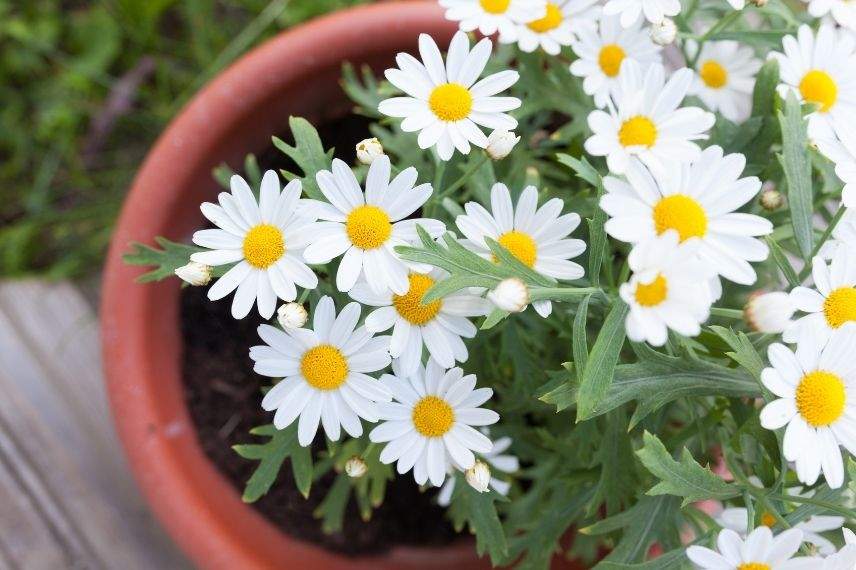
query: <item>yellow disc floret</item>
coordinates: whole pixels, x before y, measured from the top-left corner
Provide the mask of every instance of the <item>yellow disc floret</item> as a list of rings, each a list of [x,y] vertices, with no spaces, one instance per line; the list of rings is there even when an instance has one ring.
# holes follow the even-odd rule
[[[711,60],[707,60],[702,65],[699,72],[700,77],[707,87],[718,89],[723,87],[727,84],[728,76],[727,70],[718,62]]]
[[[737,566],[737,570],[771,570],[771,566],[767,563],[753,562],[749,562],[747,563],[743,563]]]
[[[434,88],[431,93],[428,101],[429,107],[436,117],[445,122],[452,122],[459,121],[468,117],[472,108],[473,102],[473,98],[468,89],[461,85],[456,83],[445,83]]]
[[[412,411],[412,421],[417,431],[425,437],[441,437],[450,430],[454,422],[454,412],[451,406],[444,400],[435,396],[426,396],[417,402]]]
[[[352,244],[364,250],[374,249],[384,244],[392,233],[392,225],[386,212],[376,206],[364,205],[356,208],[348,215],[346,223],[346,232]]]
[[[844,413],[846,401],[846,394],[844,382],[838,375],[826,371],[818,370],[805,375],[801,380],[796,391],[796,405],[800,414],[807,423],[814,427],[828,426],[836,421]]]
[[[422,325],[434,319],[442,306],[442,300],[436,300],[424,305],[421,300],[427,290],[431,288],[435,282],[430,276],[414,273],[409,275],[409,289],[405,295],[393,295],[392,302],[394,307],[402,318],[415,325]]]
[[[537,33],[544,33],[556,28],[562,23],[563,17],[561,10],[555,3],[548,2],[545,16],[541,18],[528,23],[527,26],[533,31]]]
[[[244,238],[242,249],[244,257],[249,264],[260,269],[265,269],[280,259],[285,253],[285,243],[281,230],[276,226],[269,224],[259,224],[250,229]]]
[[[761,515],[761,519],[760,521],[762,525],[771,528],[775,526],[777,522],[777,520],[774,515],[769,512],[765,512]]]
[[[512,230],[501,235],[497,241],[519,261],[529,267],[533,267],[537,258],[537,245],[534,239],[530,235],[516,230]],[[494,255],[494,262],[498,261]]]
[[[598,58],[599,65],[603,73],[609,77],[614,77],[618,75],[622,63],[626,55],[624,49],[620,46],[616,44],[607,44],[601,48]]]
[[[799,89],[802,96],[805,101],[818,104],[821,112],[827,112],[835,103],[837,99],[838,88],[835,82],[829,74],[820,70],[810,70],[802,79],[799,85]]]
[[[310,385],[319,390],[327,391],[336,389],[343,384],[348,374],[348,367],[346,359],[338,348],[327,344],[322,344],[305,351],[301,361],[301,373]]]
[[[707,216],[701,205],[692,197],[682,194],[675,194],[661,199],[655,206],[653,210],[653,217],[657,234],[659,235],[670,229],[677,231],[681,242],[692,237],[702,237],[706,235],[707,227]]]
[[[654,145],[657,139],[657,129],[655,124],[646,116],[638,115],[625,120],[622,124],[618,133],[619,141],[623,147],[636,146],[641,146],[650,147]]]
[[[668,293],[668,282],[662,274],[658,274],[654,280],[646,284],[638,283],[634,295],[638,304],[644,307],[651,307],[656,306],[663,302],[666,298]]]
[[[856,288],[852,287],[843,287],[833,290],[825,300],[823,304],[823,309],[824,315],[829,326],[836,329],[848,322],[852,322],[856,321]]]
[[[502,14],[506,12],[510,4],[510,0],[479,0],[479,3],[484,11],[491,14]]]

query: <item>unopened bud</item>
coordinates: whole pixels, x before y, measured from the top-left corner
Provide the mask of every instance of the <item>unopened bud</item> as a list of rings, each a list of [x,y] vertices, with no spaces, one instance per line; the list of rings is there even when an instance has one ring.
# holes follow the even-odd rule
[[[211,282],[213,268],[208,265],[193,261],[188,262],[190,263],[178,268],[173,272],[184,281],[194,286],[204,286]]]
[[[282,328],[287,330],[301,328],[308,321],[308,314],[306,310],[301,304],[292,302],[292,303],[283,304],[277,311],[277,319]]]
[[[488,144],[485,150],[492,160],[500,160],[508,156],[519,141],[521,137],[512,132],[504,130],[494,130],[488,137]]]
[[[744,319],[752,330],[756,332],[780,334],[787,328],[795,311],[795,308],[788,294],[784,292],[775,292],[767,293],[755,292],[750,297],[744,309]]]
[[[774,211],[782,207],[784,203],[784,198],[780,192],[776,188],[774,183],[767,181],[762,187],[759,200],[760,203],[763,208],[768,211]]]
[[[364,460],[358,456],[353,456],[345,464],[345,471],[348,476],[352,478],[359,478],[365,475],[368,469]]]
[[[492,290],[487,294],[487,298],[499,309],[509,312],[519,312],[523,311],[530,301],[529,288],[520,278],[512,277],[503,280]]]
[[[490,470],[487,464],[479,460],[476,460],[475,464],[465,472],[465,477],[468,484],[479,493],[487,492],[491,476]]]
[[[674,42],[677,35],[677,27],[674,22],[674,21],[668,18],[663,18],[660,22],[651,26],[650,33],[651,40],[656,44],[662,46],[668,45]]]
[[[371,138],[360,141],[356,146],[356,155],[359,162],[365,165],[370,165],[375,159],[384,154],[383,146],[377,138]]]
[[[766,6],[768,2],[768,0],[748,0],[754,5],[760,8]]]

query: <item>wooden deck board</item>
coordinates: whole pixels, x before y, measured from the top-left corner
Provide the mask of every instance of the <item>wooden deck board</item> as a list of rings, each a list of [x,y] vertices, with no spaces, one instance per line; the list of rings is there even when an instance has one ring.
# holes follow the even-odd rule
[[[103,385],[97,321],[91,308],[77,289],[68,283],[48,284],[36,281],[0,282],[0,565],[15,568],[79,568],[166,569],[189,567],[152,518],[136,490],[115,435]]]

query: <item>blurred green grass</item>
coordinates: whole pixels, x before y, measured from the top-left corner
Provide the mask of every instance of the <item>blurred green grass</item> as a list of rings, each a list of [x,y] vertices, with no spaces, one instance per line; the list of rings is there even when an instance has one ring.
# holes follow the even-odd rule
[[[318,15],[357,3],[363,0],[105,0],[92,2],[51,0],[0,0],[0,276],[13,277],[36,274],[52,278],[83,276],[99,269],[124,193],[147,149],[177,111],[204,83],[246,51],[281,30]]]

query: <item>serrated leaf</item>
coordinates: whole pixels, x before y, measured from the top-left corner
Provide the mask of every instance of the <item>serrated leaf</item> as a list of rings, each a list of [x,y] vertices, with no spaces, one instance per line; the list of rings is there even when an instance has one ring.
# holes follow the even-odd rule
[[[578,159],[566,154],[557,154],[558,162],[572,169],[578,177],[584,180],[596,188],[594,216],[588,220],[589,232],[589,252],[588,275],[593,285],[597,286],[600,282],[600,272],[606,251],[607,241],[604,225],[607,219],[607,214],[599,206],[600,200],[604,192],[603,180],[600,174],[588,161],[585,157]]]
[[[603,398],[608,392],[613,381],[616,364],[625,339],[625,318],[630,308],[623,302],[616,299],[604,322],[587,360],[586,368],[583,372],[577,397],[577,422],[591,418]]]
[[[331,155],[324,150],[322,142],[316,129],[305,118],[291,116],[289,120],[289,126],[294,138],[294,145],[290,145],[278,137],[271,138],[274,146],[280,150],[295,162],[302,172],[302,176],[283,171],[283,175],[288,179],[297,177],[301,178],[303,191],[311,198],[325,200],[316,182],[316,172],[330,168]]]
[[[680,570],[694,568],[686,556],[685,548],[679,548],[661,555],[656,559],[640,563],[621,563],[605,561],[596,566],[597,570]]]
[[[175,277],[175,270],[187,264],[190,260],[191,254],[205,250],[199,247],[170,241],[162,237],[156,237],[155,241],[161,249],[138,243],[132,243],[132,251],[123,256],[123,260],[127,265],[146,266],[154,266],[154,269],[138,277],[135,281],[143,283],[158,281],[171,277]]]
[[[783,151],[778,157],[785,175],[787,195],[795,239],[804,260],[808,261],[813,249],[812,217],[813,213],[813,192],[806,126],[799,101],[793,93],[789,93],[785,103],[784,110],[777,113],[782,133]]]
[[[492,489],[487,492],[480,493],[460,479],[455,488],[455,499],[462,510],[464,519],[475,536],[477,553],[481,556],[487,551],[493,564],[498,565],[502,563],[508,555],[508,546],[506,537],[496,509],[496,502],[507,500]]]
[[[668,496],[648,497],[642,498],[629,510],[599,522],[585,529],[587,534],[596,534],[619,529],[623,529],[621,538],[610,553],[594,570],[602,568],[608,564],[625,564],[638,562],[644,559],[651,545],[655,542],[669,544],[678,542],[676,516],[679,511],[679,504],[676,498]]]
[[[321,526],[324,533],[331,534],[342,530],[345,511],[350,496],[351,486],[351,478],[344,473],[340,473],[336,478],[332,486],[323,500],[313,513],[314,516],[321,519]]]
[[[708,469],[703,467],[697,463],[688,449],[683,448],[680,460],[676,461],[657,437],[646,431],[643,436],[644,446],[636,452],[645,467],[661,481],[648,491],[647,495],[673,495],[683,498],[683,505],[696,501],[713,499],[724,500],[740,495],[739,489],[727,483]]]
[[[710,329],[718,335],[732,348],[733,352],[726,353],[726,355],[739,364],[751,374],[756,379],[760,380],[762,370],[765,368],[764,360],[744,332],[735,332],[729,329],[719,326],[711,326]]]
[[[242,497],[245,502],[254,502],[267,493],[275,481],[285,460],[291,458],[292,470],[297,488],[304,497],[308,497],[312,481],[312,461],[310,447],[300,447],[297,436],[297,422],[279,431],[271,424],[252,429],[250,434],[269,438],[267,442],[260,444],[247,444],[237,445],[232,448],[243,458],[260,461],[247,483]]]

